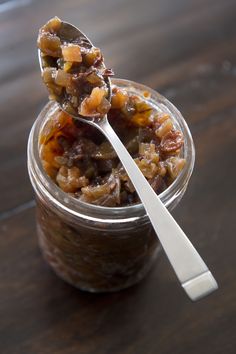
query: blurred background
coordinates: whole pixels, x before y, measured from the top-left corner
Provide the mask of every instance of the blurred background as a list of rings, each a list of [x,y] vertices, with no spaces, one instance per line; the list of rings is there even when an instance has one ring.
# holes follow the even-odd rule
[[[0,305],[0,353],[7,353],[156,354],[209,353],[236,353],[236,297],[235,216],[236,194],[235,186],[236,174],[235,160],[236,148],[236,0],[52,0],[0,0],[0,157],[1,161],[0,188],[0,260],[1,264]],[[219,291],[198,303],[190,303],[180,288],[163,253],[157,265],[143,283],[126,291],[110,295],[95,296],[79,292],[63,283],[52,274],[42,260],[38,249],[35,230],[33,192],[28,178],[26,166],[26,147],[29,131],[36,117],[47,101],[47,93],[41,81],[37,58],[36,41],[38,29],[51,17],[55,15],[79,27],[103,51],[107,66],[114,69],[116,77],[129,79],[148,85],[170,99],[182,113],[190,127],[195,143],[197,156],[195,170],[186,195],[174,215],[213,272],[220,285]]]

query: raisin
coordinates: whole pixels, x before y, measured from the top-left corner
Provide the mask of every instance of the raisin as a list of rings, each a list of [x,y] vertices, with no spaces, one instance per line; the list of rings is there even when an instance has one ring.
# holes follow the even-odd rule
[[[181,132],[176,130],[171,130],[170,132],[163,137],[160,144],[160,148],[162,152],[167,153],[173,152],[180,149],[182,146],[184,142],[183,136]]]

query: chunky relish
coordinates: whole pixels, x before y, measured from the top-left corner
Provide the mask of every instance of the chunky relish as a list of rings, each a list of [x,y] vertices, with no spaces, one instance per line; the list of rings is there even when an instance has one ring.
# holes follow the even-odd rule
[[[87,124],[80,122],[58,108],[56,112],[49,118],[41,133],[40,140],[40,155],[44,168],[47,173],[64,192],[69,193],[79,200],[97,205],[108,206],[124,206],[140,202],[137,194],[131,182],[111,145],[97,129]],[[178,175],[185,165],[185,161],[181,156],[181,151],[184,141],[182,134],[174,125],[173,121],[169,114],[161,112],[149,103],[145,97],[145,92],[141,95],[132,94],[124,89],[113,86],[112,92],[111,107],[108,113],[109,121],[142,172],[154,190],[158,194],[168,187]]]

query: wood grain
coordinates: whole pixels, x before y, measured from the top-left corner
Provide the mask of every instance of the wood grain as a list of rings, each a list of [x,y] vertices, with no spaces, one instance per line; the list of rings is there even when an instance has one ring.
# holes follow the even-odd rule
[[[235,255],[236,239],[235,206],[236,156],[236,46],[236,0],[147,0],[100,0],[34,1],[21,0],[9,2],[0,2],[0,158],[1,162],[0,187],[0,354],[45,354],[49,353],[110,354],[223,354],[234,354],[236,350],[236,284],[235,279],[236,259]],[[107,65],[115,69],[116,75],[146,84],[168,97],[182,112],[192,131],[196,147],[197,156],[195,170],[186,195],[174,214],[213,272],[221,287],[217,292],[197,303],[192,303],[185,297],[163,253],[160,257],[152,271],[142,283],[127,290],[112,294],[94,295],[81,292],[67,285],[57,278],[43,261],[38,247],[35,227],[33,195],[26,170],[26,147],[28,134],[35,118],[48,99],[40,79],[35,44],[38,27],[54,14],[80,26],[105,53]]]

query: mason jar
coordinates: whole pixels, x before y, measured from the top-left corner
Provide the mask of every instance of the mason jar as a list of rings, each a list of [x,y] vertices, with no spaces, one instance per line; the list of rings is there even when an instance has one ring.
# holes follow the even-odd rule
[[[56,273],[60,277],[77,288],[91,292],[105,292],[114,291],[126,288],[140,281],[148,272],[154,263],[160,250],[160,244],[142,204],[138,204],[122,207],[103,207],[82,202],[62,191],[50,178],[44,171],[39,154],[39,135],[46,122],[59,108],[58,104],[50,101],[43,109],[33,125],[28,142],[28,168],[30,179],[36,195],[37,225],[37,230],[39,242],[44,258]],[[164,97],[155,91],[143,85],[123,79],[113,79],[112,83],[137,95],[142,95],[145,91],[146,100],[163,112],[170,114],[176,128],[182,131],[184,138],[184,145],[182,149],[182,157],[186,159],[185,167],[171,185],[159,195],[160,199],[169,210],[175,208],[185,193],[194,165],[195,153],[193,141],[188,127],[180,112]]]

